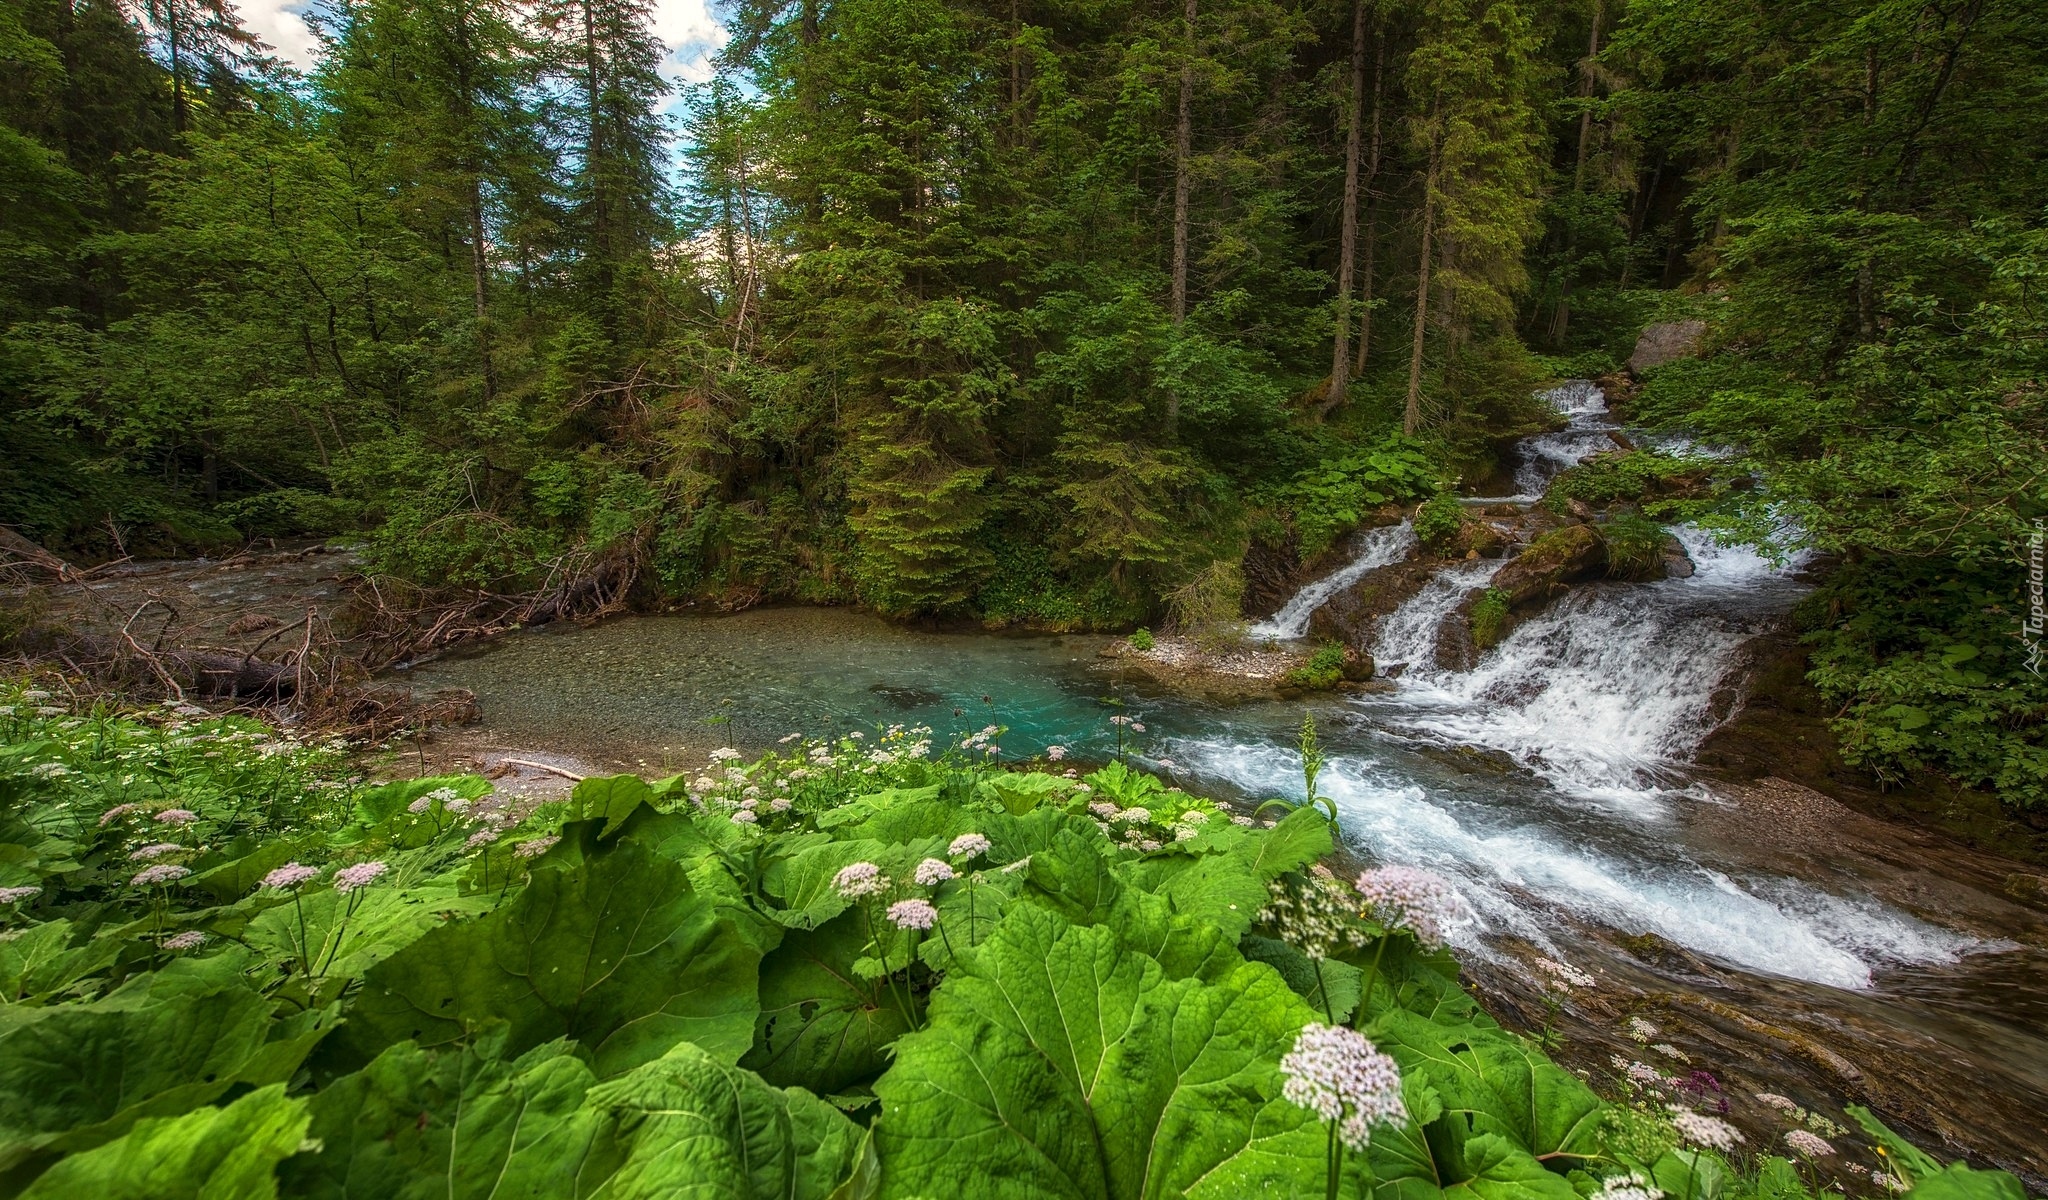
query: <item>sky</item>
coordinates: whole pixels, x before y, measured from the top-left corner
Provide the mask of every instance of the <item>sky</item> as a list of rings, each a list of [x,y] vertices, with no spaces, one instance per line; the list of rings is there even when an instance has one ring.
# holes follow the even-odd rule
[[[653,0],[654,31],[670,50],[664,72],[672,83],[700,82],[711,77],[710,55],[725,41],[725,31],[710,11],[709,0]],[[311,68],[318,45],[302,14],[311,7],[312,0],[239,0],[238,11],[246,27],[275,49],[274,53],[304,70]]]

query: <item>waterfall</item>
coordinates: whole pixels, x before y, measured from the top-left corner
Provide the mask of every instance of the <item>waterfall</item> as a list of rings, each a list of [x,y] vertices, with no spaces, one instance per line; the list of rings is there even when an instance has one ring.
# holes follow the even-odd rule
[[[1335,571],[1306,585],[1269,618],[1250,627],[1246,634],[1254,640],[1293,640],[1305,636],[1312,614],[1333,596],[1371,571],[1406,559],[1416,546],[1416,539],[1411,522],[1405,520],[1398,525],[1374,529],[1361,538],[1358,552],[1351,561]]]
[[[1656,807],[1656,795],[1671,784],[1717,719],[1712,698],[1732,668],[1737,647],[1790,604],[1798,585],[1748,549],[1721,549],[1696,529],[1675,530],[1696,564],[1692,578],[1578,588],[1517,627],[1470,671],[1442,670],[1435,663],[1436,629],[1470,588],[1482,586],[1499,566],[1482,561],[1453,565],[1382,622],[1374,651],[1381,663],[1407,662],[1397,693],[1377,701],[1398,728],[1428,743],[1480,745],[1505,752],[1566,793],[1625,806]]]

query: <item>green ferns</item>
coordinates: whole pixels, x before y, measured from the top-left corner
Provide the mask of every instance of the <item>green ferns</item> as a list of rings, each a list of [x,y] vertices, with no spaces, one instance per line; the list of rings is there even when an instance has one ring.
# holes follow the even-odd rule
[[[315,1196],[743,1197],[812,1200],[930,1196],[1116,1199],[1318,1195],[1330,1163],[1325,1125],[1284,1096],[1281,1060],[1312,1021],[1352,1024],[1398,1062],[1406,1117],[1344,1160],[1336,1194],[1419,1200],[1575,1200],[1632,1171],[1670,1193],[1738,1200],[1802,1200],[1808,1194],[1784,1159],[1763,1158],[1757,1182],[1682,1146],[1661,1113],[1615,1107],[1476,1007],[1450,958],[1362,915],[1349,885],[1310,870],[1335,847],[1328,817],[1306,805],[1266,828],[1115,763],[1082,779],[993,767],[919,729],[804,744],[750,763],[727,750],[694,779],[595,778],[523,815],[472,776],[365,785],[344,773],[332,747],[306,747],[246,721],[179,712],[72,714],[20,689],[5,697],[0,881],[0,1170],[24,1197]],[[1897,1142],[1900,1178],[1939,1177],[1945,1197],[2017,1198],[2009,1176],[1943,1168]],[[1310,892],[1340,900],[1298,920]]]

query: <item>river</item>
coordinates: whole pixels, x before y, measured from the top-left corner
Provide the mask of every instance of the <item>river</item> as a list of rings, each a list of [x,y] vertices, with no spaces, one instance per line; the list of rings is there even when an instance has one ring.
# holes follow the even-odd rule
[[[1754,1145],[1786,1128],[1755,1093],[1776,1092],[1846,1124],[1841,1105],[1863,1102],[1925,1142],[2021,1173],[2038,1193],[2048,1171],[2048,919],[2000,890],[2018,867],[1860,816],[1804,788],[1717,781],[1688,766],[1693,749],[1725,712],[1737,648],[1796,601],[1801,584],[1758,556],[1679,531],[1696,569],[1690,578],[1576,589],[1460,673],[1436,667],[1430,650],[1438,620],[1500,565],[1484,559],[1452,565],[1378,626],[1374,656],[1399,672],[1392,692],[1312,701],[1328,760],[1319,789],[1337,802],[1346,847],[1360,860],[1426,865],[1455,879],[1471,915],[1454,939],[1490,1008],[1520,1029],[1554,1025],[1560,1058],[1614,1089],[1630,1061],[1719,1090]],[[696,769],[708,745],[763,748],[789,732],[818,735],[906,722],[946,732],[1002,724],[1004,757],[1026,759],[1057,743],[1085,760],[1115,753],[1112,712],[1141,718],[1134,755],[1191,790],[1246,799],[1302,794],[1294,737],[1305,704],[1274,701],[1222,706],[1163,692],[1098,655],[1107,638],[918,632],[849,610],[769,608],[723,617],[643,616],[585,629],[550,625],[413,668],[413,685],[475,690],[492,740],[650,771]],[[1515,501],[1531,500],[1550,474],[1607,442],[1605,404],[1581,386],[1552,393],[1570,426],[1525,445]],[[1536,960],[1567,960],[1597,981],[1547,1004]],[[1406,551],[1398,532],[1360,538],[1345,584]],[[1307,612],[1283,610],[1261,634],[1299,635]],[[1655,1025],[1654,1051],[1626,1033],[1630,1017]]]

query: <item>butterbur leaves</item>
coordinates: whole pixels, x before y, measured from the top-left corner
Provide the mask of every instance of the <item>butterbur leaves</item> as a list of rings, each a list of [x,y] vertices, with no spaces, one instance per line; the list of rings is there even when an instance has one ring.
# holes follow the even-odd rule
[[[237,1083],[266,1084],[287,1080],[312,1046],[332,1028],[332,1012],[305,1014],[291,1022],[272,1025],[269,1001],[240,984],[210,985],[175,975],[158,975],[156,991],[127,990],[94,1004],[60,1007],[33,1024],[16,1027],[0,1038],[0,1168],[43,1152],[81,1151],[121,1136],[141,1118],[177,1115],[216,1099]]]
[[[934,997],[927,1029],[898,1043],[898,1064],[875,1085],[884,1109],[875,1130],[884,1170],[883,1195],[1118,1198],[1306,1193],[1321,1184],[1323,1133],[1308,1114],[1279,1098],[1278,1059],[1311,1014],[1268,967],[1242,962],[1218,983],[1171,978],[1149,957],[1123,947],[1109,927],[1070,926],[1048,911],[1021,905]]]
[[[368,1196],[401,1200],[483,1200],[496,1196],[584,1196],[616,1167],[621,1156],[606,1118],[584,1106],[584,1097],[597,1078],[565,1039],[544,1044],[517,1058],[504,1057],[505,1030],[499,1026],[468,1046],[436,1053],[405,1042],[384,1051],[364,1070],[334,1082],[313,1097],[311,1133],[322,1148],[288,1162],[281,1172],[289,1194],[320,1200]]]
[[[275,1165],[301,1149],[308,1120],[304,1101],[286,1098],[281,1083],[258,1089],[221,1108],[203,1108],[177,1117],[142,1119],[122,1138],[60,1161],[21,1193],[21,1200],[220,1200],[266,1200],[277,1195]]]
[[[830,1104],[805,1090],[774,1088],[752,1072],[727,1065],[692,1044],[682,1042],[659,1059],[589,1091],[586,1104],[606,1115],[625,1154],[615,1173],[590,1195],[608,1200],[826,1200],[852,1172],[863,1141],[861,1129]]]
[[[508,1051],[516,1054],[561,1036],[573,1037],[586,1047],[600,1077],[608,1077],[659,1056],[679,1040],[690,1039],[730,1063],[750,1046],[756,1014],[759,949],[709,898],[696,894],[680,866],[626,839],[577,862],[538,869],[514,901],[489,915],[436,928],[367,972],[341,1039],[342,1048],[365,1061],[386,1046],[410,1039],[430,1048],[460,1041],[492,1020],[508,1024]]]
[[[862,1131],[830,1104],[804,1091],[777,1088],[687,1042],[607,1083],[600,1083],[566,1040],[547,1043],[515,1059],[505,1058],[502,1026],[468,1047],[434,1052],[406,1043],[387,1050],[364,1071],[339,1081],[314,1099],[312,1132],[323,1148],[289,1162],[282,1172],[291,1194],[322,1200],[371,1195],[383,1200],[478,1200],[516,1196],[542,1200],[668,1200],[679,1197],[755,1200],[824,1200],[853,1173],[862,1147]]]
[[[900,1009],[888,1000],[886,988],[861,977],[854,967],[866,944],[866,932],[856,914],[845,914],[819,930],[792,932],[762,963],[760,985],[761,1016],[755,1046],[741,1062],[777,1085],[801,1085],[819,1094],[835,1093],[876,1076],[888,1065],[887,1047],[908,1030]]]

